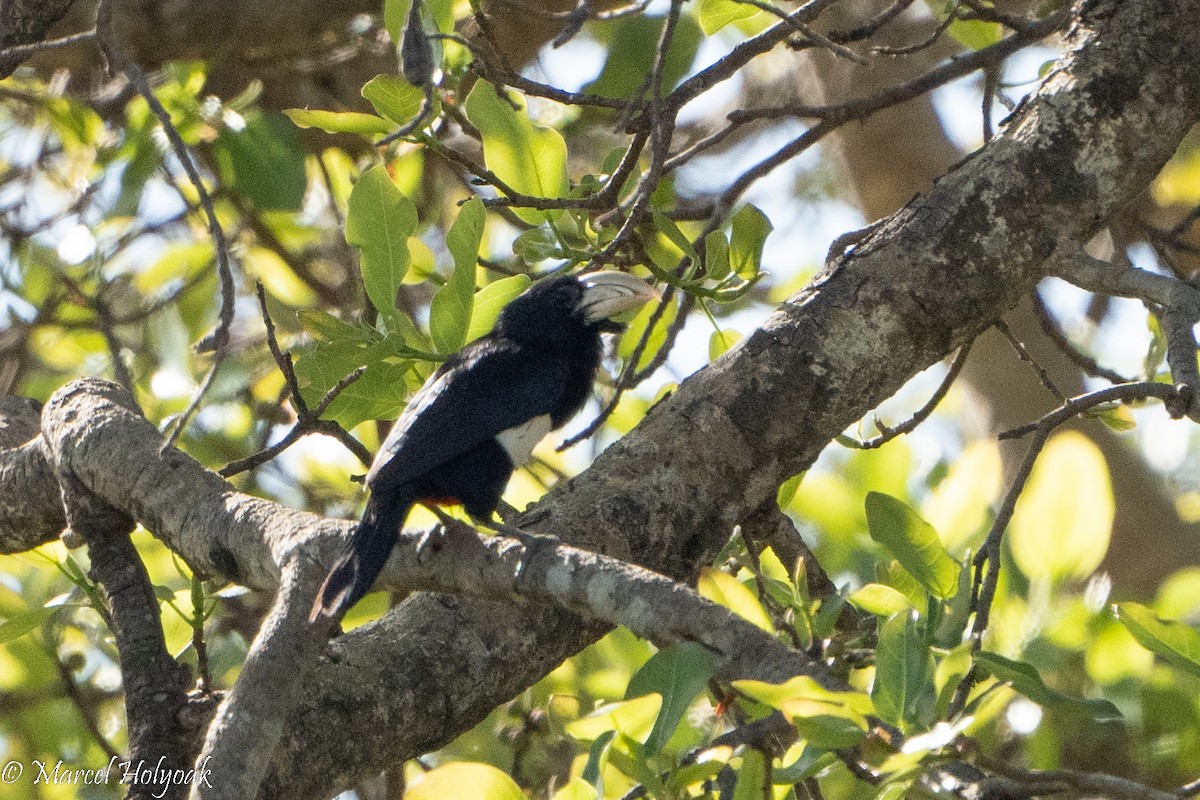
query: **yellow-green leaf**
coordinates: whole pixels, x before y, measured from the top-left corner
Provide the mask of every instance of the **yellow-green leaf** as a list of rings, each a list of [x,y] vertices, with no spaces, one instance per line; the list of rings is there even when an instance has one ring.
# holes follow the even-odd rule
[[[951,552],[958,552],[982,532],[989,519],[989,509],[1000,491],[1002,479],[1002,466],[999,448],[994,440],[982,440],[970,444],[951,464],[945,477],[928,496],[921,507],[922,516],[936,529],[944,546]]]
[[[1130,602],[1115,605],[1115,613],[1120,621],[1140,644],[1174,666],[1195,675],[1200,676],[1200,632],[1182,623],[1160,619],[1148,608],[1139,604]]]
[[[466,341],[471,342],[491,331],[500,312],[506,304],[519,295],[531,284],[530,278],[525,275],[515,275],[506,277],[481,288],[475,295],[474,308]]]
[[[294,124],[301,128],[316,128],[329,133],[350,133],[370,136],[390,133],[393,126],[388,120],[374,115],[358,112],[338,112],[323,110],[294,109],[284,109],[284,114],[290,118]]]
[[[565,729],[569,735],[582,741],[593,741],[609,731],[616,731],[640,743],[644,743],[649,737],[662,706],[662,696],[655,692],[644,696],[603,705],[588,715],[567,724]]]
[[[404,795],[407,800],[526,800],[525,795],[513,779],[505,773],[490,764],[463,762],[453,762],[436,768],[417,777],[408,788]]]
[[[538,197],[563,198],[569,190],[566,168],[566,145],[561,135],[555,130],[534,125],[528,118],[523,97],[506,89],[504,97],[499,96],[497,86],[481,80],[476,83],[465,103],[466,114],[482,135],[485,165],[515,191]],[[547,213],[528,209],[513,209],[524,221],[538,225],[547,218]]]
[[[1109,544],[1114,513],[1114,503],[1107,465],[1100,450],[1080,432],[1068,431],[1056,435],[1049,441],[1039,457],[1017,506],[1010,525],[1009,541],[1017,566],[1030,578],[1048,580],[1086,577],[1096,569],[1104,558]]]
[[[900,563],[931,595],[943,599],[951,597],[957,592],[960,567],[944,548],[936,531],[924,520],[903,502],[893,497],[877,492],[867,494],[865,506],[870,536],[888,548]]]
[[[904,594],[890,586],[878,583],[872,583],[864,586],[850,595],[847,599],[855,607],[872,614],[883,617],[889,617],[895,614],[912,608],[910,601]]]
[[[362,174],[349,197],[346,225],[346,241],[361,250],[361,272],[368,297],[382,316],[393,321],[388,328],[395,330],[396,293],[411,263],[406,241],[416,228],[417,214],[413,203],[394,186],[384,166],[377,166]]]
[[[402,125],[409,122],[418,114],[424,95],[419,87],[413,86],[399,76],[383,74],[375,77],[362,87],[361,95],[370,102],[379,115],[397,124]]]
[[[707,567],[702,570],[697,586],[697,591],[704,597],[728,609],[767,632],[774,633],[774,627],[769,617],[756,597],[747,587],[730,574]]]

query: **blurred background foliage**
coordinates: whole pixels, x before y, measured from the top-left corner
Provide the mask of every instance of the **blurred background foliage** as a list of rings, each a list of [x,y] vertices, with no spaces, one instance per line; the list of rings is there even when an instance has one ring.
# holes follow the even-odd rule
[[[1134,547],[1159,566],[1154,581],[1113,588],[1104,566],[1117,512],[1110,460],[1093,439],[1073,430],[1056,434],[1039,460],[1007,533],[1004,571],[979,665],[988,672],[962,713],[950,714],[953,692],[972,662],[964,637],[971,564],[1007,484],[1004,458],[976,393],[958,386],[919,431],[870,452],[833,444],[814,468],[781,488],[780,502],[839,589],[833,597],[809,590],[802,569],[735,537],[699,583],[703,593],[800,647],[827,654],[855,691],[834,697],[802,681],[782,687],[714,684],[702,653],[685,647],[661,652],[620,629],[588,648],[454,743],[360,787],[362,797],[388,796],[410,783],[409,797],[621,797],[640,784],[648,797],[918,797],[935,791],[915,778],[949,753],[976,752],[1013,767],[1098,769],[1165,788],[1195,779],[1200,752],[1200,569],[1146,529]],[[393,48],[409,11],[404,0],[389,0],[371,13],[337,19],[337,42],[381,67],[322,108],[222,62],[174,57],[157,64],[153,90],[202,168],[235,265],[235,319],[212,385],[177,445],[218,471],[283,439],[300,418],[284,376],[268,349],[256,283],[309,410],[357,369],[363,371],[321,410],[370,453],[409,396],[444,356],[488,330],[501,306],[538,275],[583,264],[619,237],[620,220],[585,206],[491,203],[507,193],[564,201],[598,192],[619,168],[627,139],[619,109],[562,104],[491,84],[474,72],[469,5],[434,1],[424,8],[437,68],[426,124],[388,148],[371,145],[421,113],[426,94],[399,77]],[[42,400],[74,377],[98,374],[126,384],[153,423],[170,430],[217,361],[191,347],[218,323],[221,295],[214,246],[197,195],[146,102],[126,88],[90,86],[78,63],[70,73],[44,58],[0,83],[0,390]],[[568,436],[615,403],[599,433],[564,453],[548,440],[504,495],[518,509],[579,470],[683,377],[723,353],[814,274],[832,237],[872,218],[828,150],[809,149],[768,175],[716,219],[705,215],[725,187],[802,128],[793,118],[739,137],[657,180],[631,246],[616,252],[615,262],[677,289],[669,306],[641,311],[615,345],[597,398]],[[86,553],[55,542],[0,563],[0,759],[100,767],[123,748],[122,697],[114,650],[86,573]],[[144,530],[135,539],[159,592],[169,648],[219,688],[231,686],[264,606],[259,597],[204,581]],[[645,90],[667,9],[654,2],[642,11],[589,21],[566,45],[531,60],[521,75],[602,98],[628,99]],[[359,512],[361,459],[338,437],[312,431],[274,458],[230,477],[238,489],[321,514],[350,518]],[[1144,308],[1047,285],[1042,294],[1072,341],[1121,373],[1155,375],[1163,368],[1160,336]],[[1121,429],[1124,449],[1140,452],[1185,523],[1200,518],[1194,435],[1156,408],[1110,410],[1087,424]],[[704,0],[684,5],[660,77],[667,91],[776,21],[756,4]],[[1165,234],[1191,231],[1157,216],[1200,204],[1200,139],[1190,138],[1152,186],[1141,228],[1126,219],[1114,246],[1137,261],[1180,270]],[[774,56],[706,94],[678,122],[691,142],[713,132],[729,108],[753,103],[791,76],[796,56]],[[947,29],[932,54],[983,49],[1008,33],[1001,23],[934,1],[905,14],[905,31]],[[978,145],[982,83],[977,75],[949,85],[928,101],[951,139]],[[864,782],[834,751],[866,742],[869,716],[910,737],[904,752],[867,754],[886,781]],[[778,708],[797,724],[796,742],[720,744],[718,736]],[[1033,46],[998,67],[1005,95],[1019,99],[1056,52],[1053,44]],[[877,414],[893,424],[912,412],[945,375],[940,366],[918,376]],[[0,797],[113,797],[117,788],[39,785],[0,785]],[[351,612],[349,626],[374,618],[390,600],[376,593]],[[641,384],[618,396],[614,384],[641,372]],[[877,433],[871,418],[846,434],[865,439]],[[616,195],[628,201],[638,190],[632,178]]]

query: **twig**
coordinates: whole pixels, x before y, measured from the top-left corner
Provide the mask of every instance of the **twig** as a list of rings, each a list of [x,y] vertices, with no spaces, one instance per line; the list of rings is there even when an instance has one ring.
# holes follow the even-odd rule
[[[1095,359],[1084,353],[1069,340],[1064,332],[1056,323],[1042,296],[1035,290],[1033,299],[1035,315],[1044,333],[1066,356],[1089,376],[1101,378],[1115,384],[1128,383],[1132,380],[1114,371],[1099,365]]]
[[[93,41],[96,37],[96,30],[92,29],[54,39],[38,42],[13,46],[5,49],[0,49],[0,59],[6,60],[13,59],[24,59],[39,52],[69,46],[77,43]]]
[[[911,432],[928,418],[944,398],[957,378],[967,359],[971,347],[969,343],[961,347],[951,363],[947,373],[929,400],[908,419],[894,427],[883,425],[877,418],[873,424],[881,431],[880,435],[864,441],[858,441],[849,437],[839,436],[838,442],[854,449],[875,449],[900,436]]]
[[[1037,458],[1054,430],[1067,421],[1097,406],[1112,402],[1131,402],[1154,398],[1160,399],[1169,410],[1179,399],[1179,391],[1174,387],[1156,382],[1140,382],[1115,386],[1071,398],[1036,422],[1000,434],[1001,439],[1017,438],[1032,434],[1027,449],[986,538],[975,558],[970,610],[975,616],[970,635],[974,650],[980,650],[983,635],[989,624],[990,612],[998,584],[1002,539]],[[962,711],[978,677],[974,667],[959,685],[949,708],[951,717]]]
[[[212,384],[217,370],[225,357],[234,313],[235,291],[228,246],[211,197],[185,143],[170,119],[170,115],[155,95],[145,71],[125,54],[113,27],[113,0],[101,0],[97,12],[96,37],[111,73],[122,72],[146,102],[159,121],[172,149],[196,191],[205,214],[216,252],[217,269],[221,287],[221,303],[217,327],[196,345],[197,352],[214,352],[214,362],[196,394],[163,444],[164,449],[173,445],[185,428]]]
[[[310,410],[302,395],[290,353],[282,351],[278,343],[273,322],[268,311],[264,287],[260,282],[256,288],[259,303],[266,332],[268,347],[285,380],[297,417],[296,423],[283,438],[274,444],[246,457],[229,463],[218,471],[221,476],[226,478],[257,467],[273,459],[297,441],[310,433],[317,432],[332,436],[345,446],[365,465],[371,464],[371,454],[362,443],[355,439],[339,424],[332,420],[321,420],[321,416],[342,391],[361,377],[366,370],[365,366],[360,367],[342,378],[324,394],[315,409]]]
[[[1021,361],[1030,365],[1037,375],[1041,384],[1061,403],[1066,401],[1066,397],[1054,384],[1047,371],[1034,359],[1025,346],[1012,332],[1008,325],[1000,318],[995,324],[995,328],[1004,336],[1018,356]]]
[[[55,649],[48,644],[44,644],[46,657],[54,662],[65,694],[77,710],[85,726],[98,746],[111,758],[120,758],[120,753],[101,730],[91,703],[87,702],[75,680],[70,668],[59,656]]]
[[[1200,388],[1200,370],[1197,365],[1197,344],[1192,328],[1200,319],[1200,291],[1179,279],[1110,263],[1094,258],[1077,246],[1067,245],[1047,261],[1049,272],[1093,293],[1131,297],[1162,306],[1161,324],[1167,341],[1167,359],[1176,387],[1176,394],[1168,404],[1168,410],[1174,418],[1186,415],[1195,421],[1200,421],[1200,409],[1196,401],[1196,393]]]

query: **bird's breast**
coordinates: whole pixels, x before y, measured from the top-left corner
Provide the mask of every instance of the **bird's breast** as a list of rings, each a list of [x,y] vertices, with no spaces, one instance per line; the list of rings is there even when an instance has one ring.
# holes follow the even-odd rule
[[[552,428],[552,421],[550,415],[540,415],[521,425],[503,431],[497,435],[496,439],[510,459],[514,468],[522,466],[528,461],[534,448]]]

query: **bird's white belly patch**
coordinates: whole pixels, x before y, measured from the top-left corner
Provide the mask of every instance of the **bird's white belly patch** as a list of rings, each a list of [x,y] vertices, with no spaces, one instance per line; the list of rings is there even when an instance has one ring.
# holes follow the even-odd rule
[[[528,461],[534,448],[551,429],[551,419],[549,415],[543,415],[534,418],[524,424],[504,431],[497,435],[496,439],[505,451],[515,467],[520,467]]]

